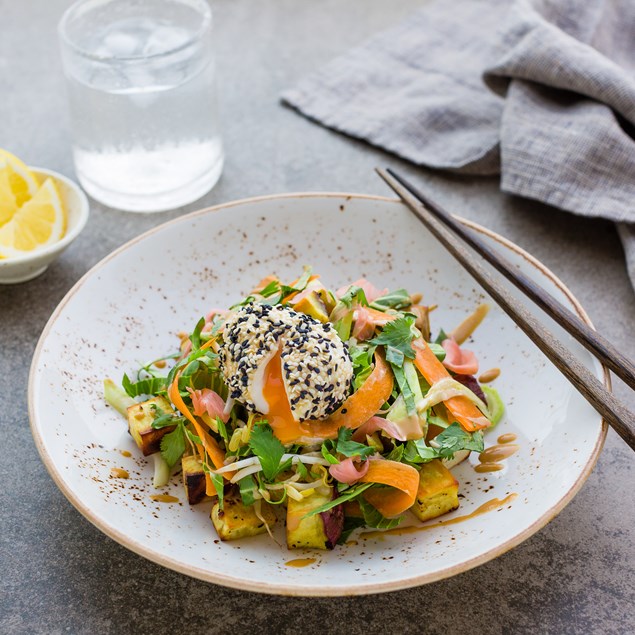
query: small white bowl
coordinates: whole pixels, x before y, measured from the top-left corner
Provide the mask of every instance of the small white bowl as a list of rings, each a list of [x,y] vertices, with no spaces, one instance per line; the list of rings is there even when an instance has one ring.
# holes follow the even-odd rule
[[[53,260],[59,256],[81,232],[87,222],[89,214],[89,205],[86,195],[76,183],[64,176],[51,170],[40,168],[30,168],[42,183],[48,177],[52,178],[58,190],[67,213],[67,229],[62,238],[57,242],[32,252],[27,255],[12,258],[0,259],[0,284],[13,284],[28,281],[42,274]]]

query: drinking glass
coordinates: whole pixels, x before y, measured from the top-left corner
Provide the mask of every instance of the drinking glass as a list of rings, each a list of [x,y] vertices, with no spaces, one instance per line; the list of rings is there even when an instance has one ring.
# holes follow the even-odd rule
[[[223,167],[223,152],[216,106],[214,57],[212,47],[211,12],[206,0],[79,0],[65,12],[58,26],[70,105],[74,160],[78,178],[85,190],[97,200],[109,206],[130,211],[159,211],[180,206],[197,199],[210,190],[219,178]]]

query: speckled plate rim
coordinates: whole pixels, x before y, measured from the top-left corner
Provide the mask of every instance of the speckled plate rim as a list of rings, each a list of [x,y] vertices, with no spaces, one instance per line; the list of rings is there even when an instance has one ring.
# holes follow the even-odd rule
[[[384,583],[380,582],[347,589],[311,588],[282,584],[271,585],[211,572],[197,567],[183,565],[180,561],[159,554],[96,517],[90,508],[64,482],[39,433],[33,395],[35,378],[43,345],[50,331],[66,305],[86,281],[122,252],[168,226],[186,222],[195,217],[242,205],[267,201],[300,198],[327,198],[362,199],[402,205],[399,199],[380,196],[339,192],[302,192],[245,198],[198,210],[163,223],[134,238],[110,253],[83,275],[59,303],[44,328],[34,352],[28,379],[28,412],[31,430],[38,451],[47,470],[58,487],[75,508],[89,521],[105,534],[133,552],[167,568],[204,581],[246,591],[289,596],[320,596],[324,597],[364,595],[405,589],[445,579],[479,566],[507,552],[534,534],[559,514],[578,492],[594,468],[602,449],[608,429],[607,423],[602,418],[600,431],[591,455],[573,485],[558,502],[530,525],[508,540],[477,556],[458,564],[438,571]],[[588,315],[573,294],[559,278],[539,261],[514,243],[474,222],[457,217],[463,224],[497,242],[520,256],[552,282],[568,299],[581,319],[593,327]],[[610,376],[606,367],[602,366],[604,385],[611,391]]]

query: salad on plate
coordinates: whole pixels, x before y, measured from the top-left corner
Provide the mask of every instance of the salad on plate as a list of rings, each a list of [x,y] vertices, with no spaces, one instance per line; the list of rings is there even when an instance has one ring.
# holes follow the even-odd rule
[[[474,354],[461,346],[488,312],[484,304],[450,333],[430,331],[430,315],[435,307],[423,305],[421,295],[402,290],[379,289],[363,278],[333,292],[307,267],[298,279],[287,285],[273,275],[261,280],[249,295],[227,309],[213,309],[188,333],[181,333],[179,349],[142,366],[133,374],[124,374],[120,387],[108,378],[104,383],[106,401],[127,417],[129,432],[143,454],[154,458],[154,487],[166,486],[172,473],[180,469],[188,503],[211,505],[211,520],[221,540],[234,540],[268,532],[284,518],[288,548],[330,549],[346,541],[357,528],[393,529],[410,513],[423,522],[457,509],[459,484],[450,469],[473,452],[483,452],[483,431],[499,422],[504,407],[496,390],[477,381],[478,363]]]

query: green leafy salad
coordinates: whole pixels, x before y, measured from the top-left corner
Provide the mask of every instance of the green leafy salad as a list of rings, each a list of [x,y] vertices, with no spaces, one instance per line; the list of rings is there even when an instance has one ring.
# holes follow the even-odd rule
[[[127,417],[129,432],[143,454],[154,458],[154,487],[167,486],[172,474],[180,470],[188,502],[192,505],[210,505],[212,522],[221,540],[233,540],[268,532],[284,516],[288,548],[332,549],[358,528],[390,529],[398,526],[409,512],[422,522],[457,509],[459,484],[449,469],[473,452],[483,452],[483,431],[499,422],[504,407],[496,390],[477,381],[478,361],[473,353],[461,346],[488,311],[484,304],[448,335],[441,328],[431,337],[430,314],[434,307],[422,305],[422,297],[401,289],[379,289],[363,278],[338,290],[327,289],[308,266],[297,280],[286,285],[273,275],[262,280],[247,297],[227,309],[213,309],[196,323],[191,333],[181,333],[179,348],[124,376],[120,387],[111,380],[104,381],[106,401]]]

